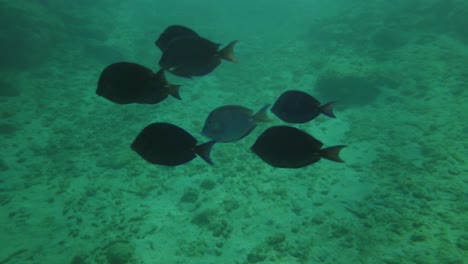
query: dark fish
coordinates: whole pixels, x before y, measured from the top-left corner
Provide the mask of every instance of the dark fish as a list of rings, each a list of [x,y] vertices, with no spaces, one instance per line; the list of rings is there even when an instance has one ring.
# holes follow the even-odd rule
[[[269,105],[265,106],[255,114],[252,110],[238,105],[225,105],[217,108],[210,113],[206,120],[201,134],[218,142],[230,142],[242,139],[252,132],[256,128],[257,122],[270,120],[266,113]]]
[[[194,31],[186,27],[178,25],[174,25],[167,27],[155,42],[155,45],[162,51],[166,50],[169,46],[172,41],[177,39],[184,38],[189,38],[198,37],[198,34]]]
[[[227,60],[235,63],[238,61],[234,58],[233,49],[237,41],[232,42],[222,49],[218,50],[220,45],[201,37],[194,37],[192,38],[181,38],[173,40],[163,53],[159,62],[159,64],[162,68],[175,75],[178,76],[190,78],[194,76],[202,76],[207,74],[214,70],[221,62],[221,59]]]
[[[340,150],[346,146],[341,145],[322,149],[322,142],[321,142],[305,132],[296,128],[288,126],[276,126],[267,129],[258,137],[251,150],[264,161],[274,167],[287,168],[300,168],[317,162],[322,158],[337,162],[344,162],[339,156]]]
[[[149,69],[139,64],[127,62],[118,62],[110,65],[103,70],[99,78],[97,89],[96,93],[101,96],[113,102],[120,104],[140,103],[141,104],[155,104],[162,101],[170,95],[180,100],[179,91],[179,85],[173,85],[168,83],[162,69],[155,74]]]
[[[315,118],[319,115],[322,114],[335,118],[333,111],[334,101],[321,106],[319,101],[310,95],[304,92],[296,90],[291,90],[283,93],[279,97],[274,104],[271,110],[275,115],[283,121],[289,123],[305,123]]]
[[[173,166],[183,164],[192,160],[198,155],[208,163],[213,164],[210,157],[211,149],[215,142],[212,141],[197,145],[197,141],[193,136],[183,129],[175,125],[167,123],[153,123],[144,128],[138,135],[130,147],[139,154],[142,158],[151,163],[160,165]]]

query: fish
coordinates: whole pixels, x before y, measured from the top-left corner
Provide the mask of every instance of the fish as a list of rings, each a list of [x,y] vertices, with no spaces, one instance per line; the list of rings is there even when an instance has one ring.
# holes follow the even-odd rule
[[[308,122],[312,120],[321,114],[334,118],[333,107],[336,102],[330,102],[326,104],[321,105],[319,101],[309,94],[302,91],[296,90],[288,90],[280,95],[275,102],[272,108],[271,107],[271,112],[284,122],[289,123],[304,123]]]
[[[160,67],[177,76],[189,78],[196,76],[203,76],[211,72],[220,65],[222,59],[235,63],[238,63],[234,55],[234,47],[237,42],[236,40],[231,42],[219,51],[220,45],[202,37],[193,37],[191,38],[179,38],[172,41],[168,47],[164,51],[159,61]]]
[[[169,84],[165,77],[163,68],[154,74],[150,69],[138,64],[129,62],[119,62],[107,66],[101,73],[98,82],[96,94],[105,98],[115,103],[122,104],[138,103],[141,104],[155,104],[161,102],[170,95],[175,98],[181,100],[179,93],[180,85]]]
[[[205,122],[201,134],[217,142],[230,142],[239,140],[250,134],[256,127],[258,122],[265,122],[270,120],[266,113],[268,109],[269,105],[264,106],[255,114],[251,109],[238,105],[226,105],[217,108],[210,112]]]
[[[188,132],[182,128],[170,123],[157,122],[146,126],[137,136],[131,145],[131,148],[145,160],[150,163],[159,165],[170,166],[175,166],[183,164],[193,160],[197,155],[209,164],[213,165],[210,154],[215,141],[211,141],[197,145],[198,143],[196,139]]]
[[[297,128],[289,126],[274,126],[265,130],[256,140],[250,149],[265,162],[273,167],[284,168],[301,168],[317,162],[323,158],[337,162],[344,162],[339,155],[340,151],[347,146],[343,145],[334,146],[322,149],[323,143],[318,140],[311,135]]]
[[[191,29],[184,26],[178,25],[173,25],[168,27],[163,31],[155,42],[155,45],[162,51],[166,50],[169,46],[171,42],[177,39],[199,37],[199,36],[196,32]]]

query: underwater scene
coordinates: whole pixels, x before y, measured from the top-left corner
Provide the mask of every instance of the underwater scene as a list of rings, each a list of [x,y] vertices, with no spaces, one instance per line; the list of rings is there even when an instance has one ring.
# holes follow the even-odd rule
[[[0,210],[0,264],[263,264],[348,264],[352,263],[415,264],[463,264],[468,262],[468,0],[234,0],[98,0],[62,1],[57,0],[17,1],[0,0]]]

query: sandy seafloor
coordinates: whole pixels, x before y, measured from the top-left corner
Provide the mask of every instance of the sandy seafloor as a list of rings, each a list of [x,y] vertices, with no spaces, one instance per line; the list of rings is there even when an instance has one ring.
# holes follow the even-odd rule
[[[83,55],[80,50],[80,43],[56,53],[41,66],[25,71],[5,71],[22,91],[16,97],[0,97],[0,126],[4,128],[0,134],[0,264],[44,263],[118,263],[118,255],[131,256],[129,263],[436,263],[458,264],[468,263],[468,139],[467,45],[450,36],[433,34],[427,42],[414,40],[386,55],[391,59],[378,61],[343,48],[331,53],[312,49],[303,36],[304,21],[298,18],[285,23],[275,19],[267,20],[246,14],[237,24],[223,14],[180,16],[182,8],[171,7],[172,16],[161,16],[156,24],[144,23],[143,8],[113,10],[108,20],[116,24],[105,43],[124,53],[124,60],[137,62],[157,70],[156,62],[160,55],[153,43],[158,34],[169,24],[194,25],[197,31],[223,43],[239,38],[235,51],[239,64],[224,63],[210,75],[189,80],[166,75],[172,83],[182,84],[180,101],[170,98],[157,105],[117,105],[95,95],[97,78],[106,63]],[[331,68],[347,72],[377,72],[392,75],[400,81],[398,87],[381,87],[382,91],[374,101],[364,105],[336,109],[336,120],[321,116],[309,123],[296,126],[319,138],[327,146],[342,144],[349,145],[342,152],[343,164],[324,160],[302,169],[275,169],[265,164],[248,149],[267,126],[283,124],[277,119],[267,124],[260,124],[252,134],[239,142],[215,145],[211,155],[215,165],[211,167],[199,158],[179,167],[169,168],[145,163],[129,146],[139,131],[150,122],[171,122],[188,130],[201,142],[208,140],[199,134],[205,118],[212,109],[223,104],[240,104],[257,110],[288,89],[300,89],[314,94],[314,83],[320,72]],[[139,27],[132,26],[139,17]]]

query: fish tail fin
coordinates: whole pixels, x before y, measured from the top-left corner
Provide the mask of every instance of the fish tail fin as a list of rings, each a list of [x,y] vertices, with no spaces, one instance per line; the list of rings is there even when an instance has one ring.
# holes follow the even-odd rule
[[[159,71],[155,73],[154,79],[159,82],[164,84],[168,84],[168,82],[166,78],[164,73],[164,69],[160,69]]]
[[[330,102],[328,103],[323,105],[319,107],[321,113],[327,116],[334,118],[336,118],[335,114],[333,112],[333,107],[335,103],[336,102]]]
[[[347,147],[344,145],[337,145],[339,146],[335,146],[326,148],[320,150],[320,153],[321,157],[332,161],[339,162],[343,162],[345,161],[341,159],[339,155],[340,151],[345,147]]]
[[[213,165],[210,155],[213,145],[217,142],[215,141],[210,141],[196,146],[195,147],[195,153],[198,155],[209,164],[212,165]]]
[[[267,111],[270,105],[271,104],[268,104],[263,107],[256,113],[254,114],[252,118],[256,121],[259,122],[268,122],[273,120],[267,115]]]
[[[179,89],[181,85],[174,85],[169,83],[166,78],[163,69],[160,69],[155,75],[155,79],[158,83],[162,83],[167,90],[168,94],[175,98],[179,100],[181,100],[181,98],[179,94]]]
[[[237,40],[235,40],[230,43],[218,52],[219,56],[223,59],[234,63],[238,63],[237,59],[234,56],[234,47],[237,42]]]
[[[178,85],[166,84],[165,87],[167,87],[169,95],[170,95],[175,98],[179,100],[182,100],[179,93],[179,89],[181,86],[182,85]]]

